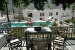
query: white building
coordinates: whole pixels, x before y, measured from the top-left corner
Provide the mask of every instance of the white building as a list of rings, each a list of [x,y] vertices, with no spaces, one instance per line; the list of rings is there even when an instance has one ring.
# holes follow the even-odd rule
[[[66,10],[57,9],[53,9],[49,10],[51,9],[46,9],[42,11],[42,10],[37,11],[39,10],[31,10],[25,9],[23,12],[23,16],[26,17],[32,18],[30,19],[33,20],[38,20],[42,17],[43,18],[47,18],[51,17],[61,20],[72,19],[72,15],[71,10],[66,9]]]

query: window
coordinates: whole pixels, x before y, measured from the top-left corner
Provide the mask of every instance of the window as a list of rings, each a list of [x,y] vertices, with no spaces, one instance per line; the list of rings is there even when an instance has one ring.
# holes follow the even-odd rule
[[[40,13],[40,16],[44,16],[44,13]]]
[[[32,17],[32,13],[28,13],[28,17]]]
[[[51,12],[50,11],[49,16],[52,16],[54,14]]]
[[[64,15],[64,13],[62,13],[62,18]]]
[[[58,15],[58,12],[56,12],[56,15]]]
[[[69,16],[69,13],[67,11],[67,16]]]

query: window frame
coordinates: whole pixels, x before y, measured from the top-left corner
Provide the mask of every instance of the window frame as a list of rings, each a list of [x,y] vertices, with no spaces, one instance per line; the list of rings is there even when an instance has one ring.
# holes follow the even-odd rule
[[[28,17],[32,17],[32,13],[28,13]]]
[[[58,12],[56,12],[56,15],[58,15]]]
[[[51,12],[50,11],[49,16],[53,16],[53,13]]]
[[[44,13],[40,13],[40,16],[44,16]]]

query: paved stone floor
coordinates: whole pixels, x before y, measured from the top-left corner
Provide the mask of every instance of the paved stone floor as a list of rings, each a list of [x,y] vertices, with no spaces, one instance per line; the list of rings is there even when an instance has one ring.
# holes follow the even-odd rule
[[[75,50],[75,40],[67,40],[65,44],[66,44],[66,48],[65,46],[64,50]],[[0,50],[9,50],[9,47],[7,45],[6,47],[2,47]],[[22,46],[24,43],[24,46],[26,46],[26,41],[25,44],[23,40],[22,44],[23,42]],[[26,47],[22,47],[24,49],[22,50],[26,50]],[[53,46],[52,49],[53,50]],[[54,50],[56,50],[55,48]],[[61,46],[61,48],[62,48],[62,47]]]
[[[71,46],[65,46],[70,50],[75,50],[75,45],[69,45]]]
[[[75,40],[67,40],[66,42],[66,46],[75,45]]]

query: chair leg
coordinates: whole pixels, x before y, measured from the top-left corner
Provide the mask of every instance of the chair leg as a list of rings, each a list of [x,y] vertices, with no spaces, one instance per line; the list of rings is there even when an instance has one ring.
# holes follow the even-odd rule
[[[13,48],[9,48],[9,50],[13,50]]]
[[[23,50],[22,46],[21,49],[22,50]]]
[[[8,49],[10,50],[10,48]]]
[[[25,39],[23,45],[23,47],[25,43]]]

